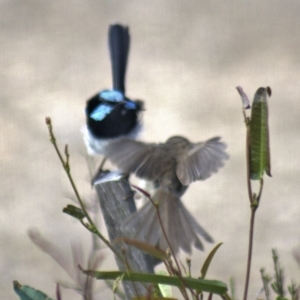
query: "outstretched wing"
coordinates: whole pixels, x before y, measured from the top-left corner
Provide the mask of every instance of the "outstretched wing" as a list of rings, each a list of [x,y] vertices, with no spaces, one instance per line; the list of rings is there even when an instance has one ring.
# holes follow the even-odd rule
[[[177,166],[176,173],[180,181],[184,185],[188,185],[194,181],[199,180],[204,180],[210,177],[214,173],[215,173],[224,165],[224,161],[229,158],[228,154],[225,152],[226,146],[223,142],[221,142],[219,137],[216,137],[204,142],[192,144],[183,154],[178,157],[177,162]]]
[[[139,177],[144,179],[153,181],[158,180],[161,176],[165,167],[164,161],[166,158],[165,154],[166,150],[158,144],[150,144],[132,140],[124,138],[125,139],[118,139],[109,143],[105,148],[104,154],[111,162],[115,164],[123,171],[127,173],[135,173]]]

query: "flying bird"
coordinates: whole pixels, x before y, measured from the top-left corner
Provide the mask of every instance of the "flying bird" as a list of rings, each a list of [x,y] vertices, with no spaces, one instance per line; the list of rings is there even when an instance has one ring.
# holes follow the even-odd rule
[[[204,142],[193,143],[181,136],[173,136],[164,143],[145,143],[124,138],[112,142],[105,149],[105,156],[121,170],[125,173],[132,173],[141,178],[156,183],[157,189],[153,197],[153,201],[158,204],[159,210],[163,225],[171,245],[173,251],[178,254],[179,248],[190,254],[192,245],[203,251],[203,245],[199,236],[208,242],[213,242],[212,238],[187,210],[180,199],[192,182],[199,180],[205,180],[218,171],[229,157],[225,151],[226,145],[220,141],[219,137],[212,138]],[[144,241],[165,251],[169,247],[160,226],[155,208],[149,200],[141,209],[130,216],[122,225],[122,232],[131,234],[135,239]]]

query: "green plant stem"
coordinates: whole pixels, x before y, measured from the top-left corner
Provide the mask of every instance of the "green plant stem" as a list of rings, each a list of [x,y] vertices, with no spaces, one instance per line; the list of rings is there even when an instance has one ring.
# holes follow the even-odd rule
[[[248,254],[247,265],[246,276],[244,294],[244,298],[242,299],[246,300],[248,291],[250,275],[251,266],[252,256],[253,243],[254,229],[254,225],[256,208],[252,208],[251,210],[250,227],[249,237]]]
[[[259,193],[258,193],[256,201],[257,201],[257,208],[260,202],[260,199],[262,194],[264,182],[262,177],[260,180],[260,184]]]
[[[253,195],[251,199],[251,211],[250,226],[249,239],[248,252],[247,267],[245,284],[244,297],[243,299],[246,300],[247,298],[248,289],[250,277],[251,264],[252,258],[253,240],[254,232],[255,214],[259,204],[260,199],[262,194],[263,186],[263,179],[260,180],[260,185],[259,192],[257,196]],[[250,183],[250,188],[251,186],[251,181]],[[249,177],[249,172],[248,175]]]
[[[67,144],[65,147],[66,161],[64,159],[61,154],[60,150],[59,150],[57,145],[55,135],[54,137],[53,129],[51,121],[51,118],[47,117],[46,120],[46,124],[47,124],[50,137],[50,140],[53,145],[58,156],[66,173],[70,183],[78,201],[80,206],[86,217],[90,225],[93,229],[93,233],[97,235],[109,249],[111,249],[116,256],[124,263],[125,263],[123,258],[122,257],[114,248],[106,238],[99,232],[97,228],[94,224],[91,218],[87,212],[85,208],[82,200],[77,189],[72,177],[70,169],[69,160],[69,156]],[[87,226],[84,227],[88,228],[90,230]]]
[[[243,113],[245,121],[246,129],[246,153],[247,175],[247,181],[248,195],[251,206],[251,207],[250,229],[249,234],[248,255],[247,262],[246,276],[244,290],[244,300],[247,300],[247,297],[249,284],[251,265],[252,256],[253,240],[254,229],[255,211],[257,209],[253,209],[252,203],[253,201],[252,189],[250,177],[250,142],[249,138],[250,134],[250,120],[246,116],[245,110],[243,108]]]
[[[266,299],[266,300],[270,300],[270,293],[269,284],[271,280],[271,278],[266,274],[265,273],[263,267],[260,271],[262,280],[263,282],[263,288],[265,293]]]
[[[247,119],[245,112],[244,113],[246,128],[246,151],[247,177],[247,181],[248,195],[250,203],[251,205],[252,203],[253,198],[252,189],[250,175],[250,121],[248,117]]]

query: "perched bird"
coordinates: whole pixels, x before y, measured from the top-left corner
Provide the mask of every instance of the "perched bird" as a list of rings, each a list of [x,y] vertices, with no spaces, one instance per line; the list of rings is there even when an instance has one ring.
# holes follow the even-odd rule
[[[110,25],[108,34],[110,55],[112,69],[113,87],[111,90],[104,90],[98,93],[89,99],[86,104],[86,126],[83,130],[85,143],[90,154],[103,154],[103,149],[110,140],[124,136],[134,138],[137,134],[141,126],[139,116],[142,109],[143,111],[143,102],[139,100],[133,101],[125,96],[125,77],[130,43],[129,28],[118,24]]]
[[[153,144],[155,143],[145,143],[128,139],[119,139],[109,144],[105,151],[105,156],[115,164],[125,173],[134,173],[138,177],[150,181],[158,183],[158,188],[153,197],[153,201],[158,204],[159,210],[163,225],[174,252],[177,253],[180,248],[186,252],[191,254],[191,247],[192,243],[198,249],[203,250],[203,245],[198,235],[202,237],[208,242],[213,242],[212,238],[197,222],[184,206],[180,199],[191,183],[197,180],[204,180],[208,178],[220,168],[224,165],[224,161],[229,157],[225,151],[226,145],[217,137],[208,140],[204,142],[192,143],[184,137],[178,136],[170,137],[165,143]],[[135,239],[144,241],[163,250],[167,249],[168,245],[160,227],[156,211],[152,203],[149,201],[138,211],[130,216],[122,226],[123,234],[131,233]]]

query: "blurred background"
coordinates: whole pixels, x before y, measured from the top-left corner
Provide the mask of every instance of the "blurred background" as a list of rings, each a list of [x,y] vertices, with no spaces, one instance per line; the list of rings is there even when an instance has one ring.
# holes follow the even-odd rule
[[[0,77],[1,108],[0,113],[1,206],[0,221],[0,293],[2,299],[16,299],[12,286],[13,280],[36,287],[54,298],[56,281],[71,281],[67,274],[48,256],[35,246],[28,237],[28,229],[39,230],[44,237],[52,241],[71,260],[71,243],[82,244],[85,252],[89,252],[92,237],[76,220],[62,213],[63,207],[72,202],[73,193],[48,137],[45,116],[51,117],[58,142],[62,150],[65,143],[69,145],[72,172],[81,195],[88,200],[94,197],[86,161],[86,152],[80,130],[85,122],[84,107],[87,99],[101,89],[111,87],[111,74],[107,44],[108,25],[117,21],[130,27],[131,45],[126,84],[128,96],[134,99],[144,99],[146,108],[143,118],[144,130],[140,138],[145,141],[160,142],[175,134],[183,135],[195,142],[220,135],[228,145],[230,159],[222,170],[207,181],[193,183],[182,199],[203,227],[207,229],[217,242],[223,242],[208,273],[208,278],[224,280],[228,285],[230,276],[235,278],[237,298],[242,297],[245,274],[250,210],[247,195],[245,169],[245,130],[241,108],[241,100],[235,88],[239,84],[251,99],[259,86],[271,86],[273,94],[269,101],[272,169],[273,178],[266,178],[261,204],[256,217],[252,272],[249,293],[251,299],[257,296],[262,286],[259,269],[263,267],[273,275],[271,248],[277,248],[288,284],[292,277],[299,284],[299,269],[292,252],[298,249],[300,241],[299,197],[300,193],[299,176],[300,157],[299,120],[299,102],[300,36],[299,1],[270,0],[266,1],[165,1],[158,0],[146,1],[131,0],[79,1],[0,0]],[[192,257],[193,273],[197,276],[205,257],[213,245],[206,244],[206,252],[194,251]],[[101,270],[115,269],[112,253],[104,249],[101,253],[104,257]],[[111,293],[104,283],[99,282],[97,289],[99,298],[112,298]],[[82,299],[76,292],[63,290],[63,299]],[[103,221],[100,226],[105,234]]]

